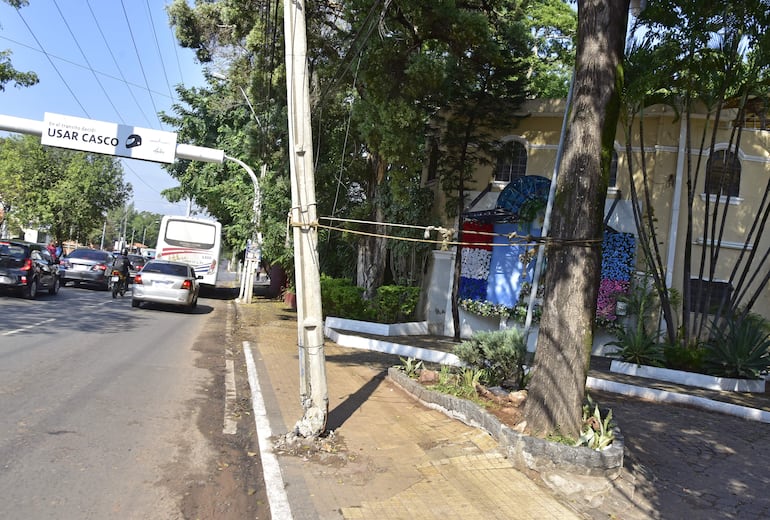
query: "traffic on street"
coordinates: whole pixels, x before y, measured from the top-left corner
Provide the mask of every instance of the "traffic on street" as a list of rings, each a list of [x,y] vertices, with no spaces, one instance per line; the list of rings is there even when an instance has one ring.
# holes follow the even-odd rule
[[[200,507],[219,507],[217,518],[267,517],[253,494],[260,495],[259,460],[244,454],[256,450],[244,426],[226,436],[223,431],[225,348],[227,313],[231,312],[230,291],[207,291],[193,310],[154,304],[132,309],[131,286],[125,296],[113,299],[110,292],[94,287],[63,286],[56,295],[41,294],[30,300],[11,293],[0,293],[0,486],[3,490],[0,517],[7,519],[55,518],[200,518]],[[233,374],[238,386],[247,384],[239,374]]]

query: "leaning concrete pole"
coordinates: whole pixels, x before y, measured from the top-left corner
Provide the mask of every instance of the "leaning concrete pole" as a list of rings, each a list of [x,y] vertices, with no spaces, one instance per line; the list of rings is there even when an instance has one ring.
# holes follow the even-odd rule
[[[284,15],[287,81],[288,117],[292,207],[291,212],[294,246],[295,283],[297,291],[297,307],[300,383],[300,396],[305,414],[295,427],[296,433],[305,437],[316,436],[324,432],[327,418],[328,405],[320,288],[320,276],[317,249],[317,224],[310,109],[304,0],[284,0]]]

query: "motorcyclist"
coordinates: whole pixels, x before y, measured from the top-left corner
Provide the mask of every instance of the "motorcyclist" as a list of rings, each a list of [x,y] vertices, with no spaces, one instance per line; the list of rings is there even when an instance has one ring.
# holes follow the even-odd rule
[[[128,253],[127,249],[123,249],[120,254],[115,257],[112,268],[113,272],[117,271],[121,273],[121,279],[126,287],[128,284],[129,277],[130,275],[130,271],[133,267],[128,257]]]

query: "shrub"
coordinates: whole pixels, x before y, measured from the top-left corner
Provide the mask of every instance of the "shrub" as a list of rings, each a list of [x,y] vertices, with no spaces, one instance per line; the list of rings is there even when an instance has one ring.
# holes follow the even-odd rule
[[[356,286],[350,281],[346,279],[334,278],[323,275],[321,277],[321,296],[323,312],[325,316],[332,316],[350,319],[365,320],[369,320],[372,315],[370,308],[369,303],[362,298],[363,289]]]
[[[377,320],[383,323],[395,323],[409,321],[413,319],[419,298],[420,288],[414,287],[392,285],[378,287],[373,305],[376,310]]]
[[[680,344],[664,345],[665,366],[672,369],[693,372],[702,372],[706,350],[701,344],[686,347]]]
[[[380,323],[394,323],[413,320],[419,297],[419,288],[415,287],[392,285],[382,286],[377,289],[374,299],[370,302],[363,298],[363,288],[358,287],[349,280],[321,275],[321,296],[324,315],[356,320],[373,321]]]
[[[664,365],[665,360],[663,347],[658,341],[658,335],[649,334],[644,327],[622,329],[616,332],[617,339],[607,344],[619,347],[618,353],[623,361],[640,365],[644,365],[660,367]]]
[[[473,369],[483,371],[482,382],[488,386],[502,386],[510,388],[521,388],[523,380],[523,367],[526,354],[525,340],[522,332],[516,329],[497,331],[481,331],[474,333],[470,339],[457,345],[453,351],[456,356]]]
[[[657,330],[647,324],[650,318],[650,313],[654,306],[654,294],[642,280],[635,280],[628,294],[618,297],[618,301],[626,304],[628,315],[628,323],[623,327],[614,328],[617,339],[607,344],[619,347],[619,354],[622,360],[630,363],[660,367],[664,365],[665,359],[663,345],[659,344],[660,335]]]
[[[706,354],[704,362],[705,368],[711,375],[738,378],[759,378],[761,373],[770,368],[770,332],[768,328],[768,322],[758,315],[754,314],[726,318],[718,323],[711,323],[711,337],[705,346]]]

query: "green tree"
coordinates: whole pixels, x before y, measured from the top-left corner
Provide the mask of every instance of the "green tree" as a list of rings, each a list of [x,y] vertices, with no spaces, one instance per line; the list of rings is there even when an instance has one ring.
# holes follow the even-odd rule
[[[569,109],[569,122],[563,158],[558,174],[550,235],[552,239],[547,250],[544,301],[532,378],[524,411],[529,430],[539,435],[557,431],[575,437],[579,436],[586,380],[593,340],[593,329],[600,276],[603,208],[609,176],[610,152],[617,128],[629,0],[578,0],[578,37],[573,98]]]
[[[724,108],[738,109],[738,115],[729,139],[731,147],[739,147],[746,118],[750,116],[765,118],[770,60],[768,36],[769,17],[764,2],[747,1],[728,5],[708,2],[678,4],[656,1],[650,3],[638,21],[646,30],[631,50],[625,92],[625,119],[626,141],[630,151],[633,136],[640,136],[639,146],[644,149],[643,115],[645,107],[659,103],[670,105],[680,114],[687,131],[685,143],[687,157],[699,158],[686,162],[687,236],[683,243],[684,281],[692,277],[712,279],[717,265],[726,261],[720,254],[728,207],[720,198],[707,199],[703,214],[694,214],[695,188],[698,172],[702,167],[701,157],[711,156]],[[712,298],[709,285],[693,294],[688,283],[676,291],[682,295],[683,319],[677,323],[678,310],[671,299],[665,278],[666,267],[659,249],[660,238],[653,212],[635,214],[642,252],[660,302],[666,328],[666,343],[695,348],[707,325],[706,313],[688,312],[692,301],[704,301],[707,306]],[[770,211],[770,182],[765,188],[765,199],[756,212],[753,226],[746,230],[746,243],[752,245],[749,251],[743,251],[733,268],[728,282],[736,287],[731,299],[720,306],[716,318],[747,316],[758,296],[768,283],[767,275],[749,292],[748,281],[756,278],[769,257],[759,255],[760,243]],[[640,191],[631,190],[634,208],[651,207],[652,180],[647,175],[646,162],[639,164],[642,175],[631,187],[640,186]],[[708,122],[700,135],[693,135],[689,121],[700,116],[704,106],[708,109]],[[693,247],[697,237],[704,245],[700,258],[694,258]],[[692,236],[695,222],[702,222],[703,234],[699,237]]]
[[[38,83],[38,76],[33,72],[22,72],[15,69],[12,64],[11,59],[12,53],[8,50],[0,50],[0,92],[4,91],[6,84],[11,83],[17,87],[24,87],[31,86]],[[18,9],[29,4],[27,0],[2,0],[6,3]]]
[[[18,231],[24,227],[35,227],[45,229],[58,241],[70,239],[87,240],[92,229],[100,225],[104,216],[109,209],[123,204],[131,194],[131,185],[123,182],[123,172],[119,161],[114,157],[41,146],[37,137],[25,136],[0,139],[0,198],[7,209],[6,216],[12,229]]]

